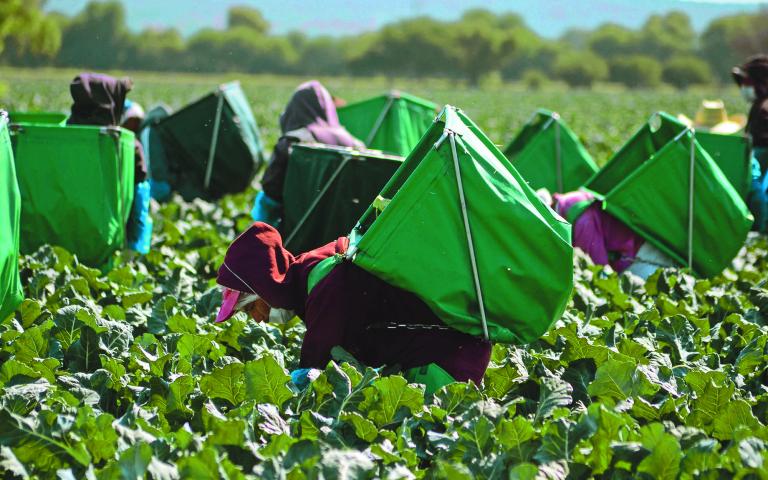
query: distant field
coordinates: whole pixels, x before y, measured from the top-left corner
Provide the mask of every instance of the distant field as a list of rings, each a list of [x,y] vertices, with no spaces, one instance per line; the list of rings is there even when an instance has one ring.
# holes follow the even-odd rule
[[[539,91],[528,91],[520,85],[506,85],[473,89],[444,80],[427,80],[368,78],[320,78],[335,95],[354,101],[391,89],[400,89],[429,99],[441,104],[449,103],[460,107],[498,144],[506,144],[536,108],[545,108],[557,111],[581,138],[598,163],[602,164],[654,110],[663,110],[676,114],[682,112],[693,116],[702,98],[724,98],[730,113],[741,113],[746,109],[735,87],[712,88],[681,92],[671,90],[653,91],[626,91],[610,85],[596,87],[591,90],[570,90],[556,85]],[[277,120],[294,87],[307,78],[300,77],[258,76],[230,73],[220,75],[128,72],[136,83],[131,97],[147,107],[159,102],[178,108],[204,94],[219,83],[237,79],[242,83],[267,144],[272,146],[278,134]],[[70,103],[68,82],[78,71],[53,69],[33,70],[0,68],[0,81],[9,84],[5,94],[0,100],[0,107],[9,110],[68,110]]]

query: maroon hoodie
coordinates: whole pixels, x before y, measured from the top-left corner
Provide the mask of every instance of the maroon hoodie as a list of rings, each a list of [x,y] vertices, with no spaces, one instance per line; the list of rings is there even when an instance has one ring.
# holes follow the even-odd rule
[[[240,292],[255,292],[274,308],[294,310],[306,325],[307,331],[302,345],[300,363],[301,368],[324,368],[331,359],[331,349],[338,344],[365,364],[373,367],[399,365],[404,370],[435,362],[459,381],[472,380],[480,384],[490,358],[491,344],[481,339],[450,329],[410,329],[406,327],[390,328],[392,324],[445,326],[426,305],[413,294],[392,286],[346,260],[340,263],[307,294],[308,274],[321,260],[346,251],[349,239],[343,238],[295,257],[283,247],[280,235],[273,227],[257,221],[232,243],[219,270],[217,283]]]

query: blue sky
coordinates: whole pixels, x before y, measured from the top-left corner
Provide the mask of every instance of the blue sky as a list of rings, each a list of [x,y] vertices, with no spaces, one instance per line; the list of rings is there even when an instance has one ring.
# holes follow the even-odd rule
[[[688,13],[696,29],[701,31],[714,17],[741,12],[753,12],[761,8],[768,8],[768,0],[445,0],[192,0],[124,0],[129,27],[135,31],[150,26],[174,26],[186,35],[204,27],[222,27],[225,23],[227,6],[235,4],[243,4],[259,8],[271,24],[273,32],[282,33],[292,30],[299,30],[311,35],[325,34],[336,35],[352,34],[376,29],[385,24],[399,19],[420,15],[426,15],[445,20],[456,19],[466,8],[483,7],[498,12],[512,11],[521,14],[535,31],[544,36],[556,37],[570,28],[592,28],[604,22],[610,21],[633,27],[640,26],[648,15],[678,9]],[[47,10],[56,10],[72,15],[82,9],[88,0],[48,0]]]

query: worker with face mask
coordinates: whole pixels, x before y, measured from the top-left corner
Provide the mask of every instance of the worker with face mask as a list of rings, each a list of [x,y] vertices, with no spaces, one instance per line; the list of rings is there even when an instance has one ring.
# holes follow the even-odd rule
[[[741,66],[733,68],[732,75],[740,89],[743,97],[750,105],[746,133],[750,137],[752,145],[752,186],[748,198],[748,205],[755,219],[753,230],[764,232],[768,231],[768,176],[768,120],[768,55],[760,54],[749,58],[746,63]]]

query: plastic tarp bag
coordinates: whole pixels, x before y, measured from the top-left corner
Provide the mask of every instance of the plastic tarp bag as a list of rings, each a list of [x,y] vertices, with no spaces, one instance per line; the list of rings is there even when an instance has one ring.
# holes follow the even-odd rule
[[[256,121],[238,81],[218,86],[215,91],[193,103],[186,106],[156,124],[161,135],[166,159],[169,163],[171,187],[176,190],[187,200],[198,198],[213,200],[226,194],[239,193],[248,188],[264,160],[263,145]]]
[[[9,115],[10,122],[15,123],[40,124],[64,125],[68,117],[67,114],[59,112],[10,112]]]
[[[744,135],[738,134],[729,135],[706,132],[696,131],[696,140],[709,154],[743,199],[749,192],[751,183],[750,160],[750,147],[748,139]]]
[[[528,182],[533,189],[545,188],[549,191],[562,193],[572,191],[584,184],[598,169],[593,159],[583,146],[576,135],[562,120],[556,112],[539,109],[523,127],[509,145],[505,148],[504,153],[516,169]]]
[[[8,129],[8,118],[4,111],[0,111],[0,231],[4,233],[0,237],[0,321],[13,312],[23,299],[23,295],[18,266],[20,223],[21,200],[17,182],[13,154]]]
[[[365,143],[367,148],[380,150],[393,155],[407,156],[430,126],[434,119],[438,108],[436,104],[412,95],[396,91],[337,108],[340,122],[350,133]]]
[[[107,266],[113,252],[123,247],[126,235],[126,225],[132,206],[134,191],[134,134],[127,130],[115,127],[38,125],[32,124],[11,124],[11,135],[22,202],[21,229],[21,253],[31,253],[44,244],[58,245],[76,255],[83,263],[95,267]]]
[[[713,159],[696,140],[695,131],[664,112],[653,115],[650,119],[584,187],[602,200],[604,209],[626,224],[630,228],[681,265],[690,267],[697,275],[705,277],[717,275],[729,265],[743,244],[753,220],[742,198]]]
[[[286,174],[283,204],[284,214],[280,229],[288,249],[295,252],[301,252],[316,248],[349,233],[357,221],[401,164],[402,157],[386,155],[378,152],[315,144],[297,144],[292,147]]]
[[[573,289],[573,249],[571,245],[571,226],[540,201],[511,163],[462,111],[447,105],[419,143],[379,194],[380,200],[370,206],[350,235],[350,248],[346,255],[357,265],[392,285],[413,293],[423,300],[446,325],[460,331],[497,342],[525,344],[537,339],[562,315]]]

